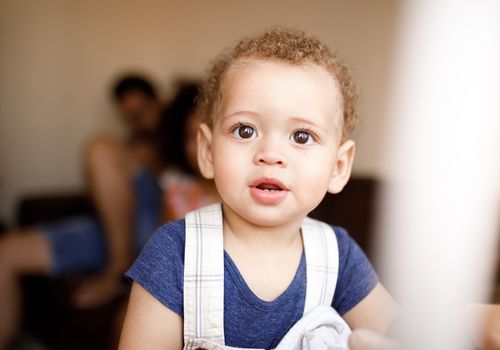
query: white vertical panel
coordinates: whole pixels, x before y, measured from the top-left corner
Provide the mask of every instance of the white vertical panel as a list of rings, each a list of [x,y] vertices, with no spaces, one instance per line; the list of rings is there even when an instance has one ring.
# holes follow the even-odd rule
[[[405,2],[401,9],[390,114],[391,121],[386,150],[386,164],[391,180],[385,199],[379,251],[395,294],[407,311],[414,335],[407,338],[407,348],[424,349],[460,349],[470,347],[456,327],[464,326],[471,329],[472,319],[460,325],[453,324],[460,319],[457,305],[466,301],[485,300],[497,247],[497,224],[500,176],[500,49],[500,2],[496,0],[472,1],[440,0],[414,0]]]

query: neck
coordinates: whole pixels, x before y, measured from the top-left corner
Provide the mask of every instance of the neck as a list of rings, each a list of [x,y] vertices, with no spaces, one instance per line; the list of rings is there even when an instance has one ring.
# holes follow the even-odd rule
[[[299,218],[296,220],[282,225],[272,226],[262,226],[247,221],[232,210],[232,209],[225,205],[223,206],[224,216],[224,242],[231,245],[236,244],[242,244],[250,249],[257,251],[263,251],[270,250],[275,251],[281,249],[285,249],[296,246],[298,244],[302,245],[301,240],[300,229],[303,218]]]

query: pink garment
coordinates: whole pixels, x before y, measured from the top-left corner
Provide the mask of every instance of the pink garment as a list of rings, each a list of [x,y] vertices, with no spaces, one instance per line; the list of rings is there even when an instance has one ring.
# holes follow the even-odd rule
[[[204,186],[192,176],[173,170],[168,170],[160,177],[160,183],[163,193],[163,210],[165,222],[182,219],[189,212],[210,204],[217,202],[218,199]]]

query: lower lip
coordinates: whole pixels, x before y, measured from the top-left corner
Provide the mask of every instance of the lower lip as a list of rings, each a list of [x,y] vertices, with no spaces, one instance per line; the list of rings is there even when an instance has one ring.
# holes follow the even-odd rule
[[[250,192],[252,196],[256,201],[261,203],[264,204],[277,204],[283,201],[285,198],[288,192],[287,190],[274,191],[270,191],[262,190],[256,187],[250,187]]]

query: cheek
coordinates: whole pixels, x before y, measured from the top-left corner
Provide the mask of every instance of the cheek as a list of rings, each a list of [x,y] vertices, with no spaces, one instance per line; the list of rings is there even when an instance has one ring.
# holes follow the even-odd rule
[[[236,169],[239,169],[241,166],[241,157],[238,157],[238,153],[233,150],[233,148],[221,142],[217,142],[213,144],[212,155],[215,176],[223,181],[231,177],[231,173]]]
[[[214,168],[214,182],[217,190],[220,196],[224,202],[229,203],[227,202],[233,203],[232,197],[234,199],[235,194],[241,191],[235,191],[235,189],[240,187],[240,183],[239,178],[235,173],[234,168],[235,166],[233,161],[224,161],[222,157],[220,157],[215,159],[213,164]]]
[[[234,192],[235,188],[241,188],[245,186],[245,182],[247,178],[248,170],[250,166],[248,158],[243,150],[233,145],[222,143],[213,143],[212,155],[215,180],[216,186],[223,199],[227,193],[234,197]]]
[[[303,171],[299,185],[301,189],[297,195],[298,200],[307,212],[314,210],[321,202],[328,191],[330,177],[329,174],[324,167],[312,167]]]
[[[305,158],[302,164],[298,164],[296,170],[299,177],[298,180],[301,184],[303,186],[307,188],[315,194],[327,191],[330,180],[333,173],[335,160],[333,156],[330,157],[328,152],[328,156],[324,155],[310,156]]]

